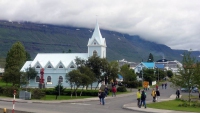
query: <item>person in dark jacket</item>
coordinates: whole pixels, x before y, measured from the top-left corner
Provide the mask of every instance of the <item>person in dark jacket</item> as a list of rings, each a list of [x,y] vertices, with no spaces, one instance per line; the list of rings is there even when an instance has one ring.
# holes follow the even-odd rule
[[[101,90],[99,90],[98,95],[100,102],[101,105]]]
[[[104,91],[106,95],[104,96],[107,96],[109,91],[108,87],[106,86],[105,85]]]
[[[178,98],[178,100],[180,96],[180,92],[179,89],[177,89],[176,94],[176,98]]]
[[[101,91],[101,95],[100,96],[101,100],[101,104],[104,105],[105,105],[105,100],[103,99],[107,96],[106,95],[104,91]]]
[[[142,105],[146,108],[146,95],[144,89],[141,94],[141,100],[140,109]]]
[[[156,91],[156,101],[159,101],[160,97],[160,92],[158,88]]]

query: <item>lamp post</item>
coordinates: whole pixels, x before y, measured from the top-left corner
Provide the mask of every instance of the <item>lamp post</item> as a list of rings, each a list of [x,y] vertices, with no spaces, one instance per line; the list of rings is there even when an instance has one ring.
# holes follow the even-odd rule
[[[60,95],[60,85],[61,81],[60,78],[58,82],[59,84],[59,97]]]
[[[143,86],[143,64],[141,62],[141,66],[142,78],[142,88]]]
[[[158,84],[159,82],[159,67],[158,69]]]

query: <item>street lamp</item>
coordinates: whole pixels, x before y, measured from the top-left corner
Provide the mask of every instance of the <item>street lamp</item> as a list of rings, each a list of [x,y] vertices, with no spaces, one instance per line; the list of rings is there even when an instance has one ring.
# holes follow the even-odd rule
[[[143,86],[143,64],[141,62],[141,66],[142,78],[142,88]]]

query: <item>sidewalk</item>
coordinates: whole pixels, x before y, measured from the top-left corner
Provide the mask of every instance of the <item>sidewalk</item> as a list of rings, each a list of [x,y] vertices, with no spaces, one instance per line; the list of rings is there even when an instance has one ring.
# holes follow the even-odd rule
[[[126,109],[136,111],[146,113],[144,112],[149,113],[196,113],[194,112],[190,112],[178,111],[168,110],[160,109],[148,108],[148,105],[146,109],[144,107],[138,108],[137,104],[136,106],[137,103],[131,103],[123,105],[123,108]],[[166,101],[175,99],[177,97],[175,96],[177,95],[173,94],[167,99],[160,99],[160,103],[162,101]],[[152,103],[152,101],[146,101],[147,105],[149,103]]]

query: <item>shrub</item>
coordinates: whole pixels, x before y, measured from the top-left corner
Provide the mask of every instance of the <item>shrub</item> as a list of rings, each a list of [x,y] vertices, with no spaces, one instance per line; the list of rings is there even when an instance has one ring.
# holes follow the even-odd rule
[[[32,92],[32,99],[40,99],[45,97],[45,93],[44,90],[36,88],[37,89],[33,89]]]
[[[14,96],[18,97],[19,95],[18,88],[16,87],[4,87],[3,90],[3,95],[10,97],[13,97],[14,91],[15,89],[16,91],[16,95]]]
[[[117,91],[120,92],[127,92],[127,91],[125,86],[121,86],[117,88]]]

